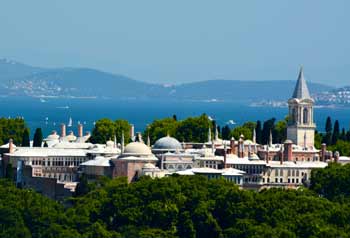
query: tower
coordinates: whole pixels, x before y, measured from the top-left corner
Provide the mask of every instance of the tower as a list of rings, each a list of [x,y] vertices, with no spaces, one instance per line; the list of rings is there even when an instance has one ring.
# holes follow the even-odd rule
[[[289,112],[289,117],[287,131],[287,139],[291,140],[293,143],[298,145],[304,148],[313,147],[314,145],[314,135],[316,126],[313,120],[313,110],[314,100],[310,96],[308,88],[305,79],[304,80],[303,68],[301,67],[296,85],[291,99],[288,100]]]

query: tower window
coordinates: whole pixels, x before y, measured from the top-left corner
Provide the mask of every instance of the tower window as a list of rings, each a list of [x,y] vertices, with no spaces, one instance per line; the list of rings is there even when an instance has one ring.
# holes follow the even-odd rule
[[[308,124],[309,122],[309,118],[308,109],[306,108],[304,108],[303,113],[303,122],[304,124]]]

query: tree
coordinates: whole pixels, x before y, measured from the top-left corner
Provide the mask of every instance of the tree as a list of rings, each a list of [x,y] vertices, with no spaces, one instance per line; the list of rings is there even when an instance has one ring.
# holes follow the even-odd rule
[[[262,131],[261,122],[259,119],[256,124],[256,141],[258,144],[262,144]]]
[[[206,142],[208,138],[207,137],[208,129],[211,124],[211,122],[206,114],[202,114],[201,116],[197,117],[190,117],[182,121],[180,121],[178,127],[176,131],[176,135],[175,137],[180,141],[202,142]]]
[[[274,128],[274,124],[276,119],[274,118],[272,118],[268,120],[263,123],[262,138],[262,144],[268,144],[269,142],[270,133],[273,132]]]
[[[332,137],[332,145],[336,144],[336,143],[339,138],[340,134],[339,122],[337,119],[334,124],[334,127]]]
[[[273,143],[282,143],[286,140],[287,136],[287,121],[285,120],[280,120],[282,121],[278,121],[275,126],[273,132],[272,130],[273,136]]]
[[[227,140],[231,139],[230,138],[230,134],[231,130],[229,126],[227,125],[225,125],[222,129],[221,133],[222,135],[222,139]]]
[[[231,137],[233,137],[237,140],[239,139],[242,134],[246,140],[247,139],[251,140],[252,138],[252,132],[249,128],[242,126],[237,126],[239,127],[235,127],[231,132]]]
[[[326,120],[326,122],[325,129],[326,133],[332,133],[332,125],[331,118],[328,116]]]
[[[30,147],[30,135],[29,128],[25,128],[23,132],[22,142],[22,146],[25,147]]]
[[[97,121],[94,128],[93,129],[92,134],[89,140],[90,142],[95,143],[104,144],[109,140],[113,140],[114,137],[116,137],[117,141],[121,142],[122,132],[124,132],[124,140],[127,144],[130,140],[130,130],[131,126],[128,121],[121,119],[120,119],[113,121],[109,119],[105,118]]]
[[[179,122],[173,118],[166,118],[162,119],[155,120],[150,124],[149,124],[143,134],[143,137],[146,142],[148,135],[150,138],[151,144],[155,143],[155,141],[162,137],[164,137],[168,135],[174,137],[176,133],[176,131],[179,125]]]
[[[323,138],[323,141],[321,142],[328,144],[326,145],[331,145],[332,143],[332,125],[331,118],[328,116],[326,120],[326,124],[325,129],[326,132]]]
[[[37,128],[34,134],[33,143],[33,147],[40,147],[42,146],[43,136],[41,128]]]

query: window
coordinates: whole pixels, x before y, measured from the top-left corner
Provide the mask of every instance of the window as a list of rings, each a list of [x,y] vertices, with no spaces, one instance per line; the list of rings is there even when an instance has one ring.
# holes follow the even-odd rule
[[[275,178],[275,182],[278,183],[278,178]]]
[[[283,178],[280,178],[280,183],[283,183]]]
[[[307,108],[304,108],[303,113],[303,124],[308,124],[309,123],[309,119],[308,110]]]

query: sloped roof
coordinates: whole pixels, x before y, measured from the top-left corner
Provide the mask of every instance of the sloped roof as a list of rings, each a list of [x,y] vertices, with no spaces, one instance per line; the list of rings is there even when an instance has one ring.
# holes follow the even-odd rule
[[[303,67],[301,67],[300,70],[298,78],[293,94],[292,98],[303,99],[311,99],[308,88],[306,82],[304,78]]]

